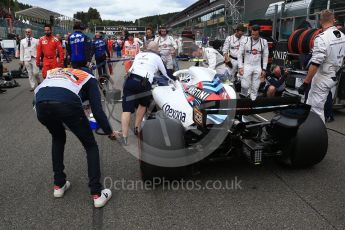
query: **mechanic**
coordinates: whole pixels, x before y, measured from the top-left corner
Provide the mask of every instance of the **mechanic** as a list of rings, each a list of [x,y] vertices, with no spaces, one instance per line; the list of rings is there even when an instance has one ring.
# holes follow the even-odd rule
[[[256,25],[253,25],[251,31],[251,36],[246,38],[241,42],[240,47],[238,54],[239,75],[243,76],[241,80],[241,91],[242,95],[246,96],[250,95],[251,100],[256,100],[261,80],[265,77],[268,60],[268,47],[267,40],[260,37],[260,26]],[[244,58],[244,64],[243,61],[243,56]]]
[[[325,103],[330,91],[337,83],[337,73],[340,69],[343,63],[343,60],[345,56],[345,35],[334,27],[335,18],[334,13],[329,10],[322,10],[320,17],[320,22],[324,33],[319,34],[315,39],[310,66],[304,82],[298,90],[302,95],[309,84],[312,84],[308,95],[307,104],[311,105],[311,110],[320,116],[320,117],[325,123],[324,109]]]
[[[175,54],[178,47],[175,41],[172,37],[168,35],[168,31],[166,27],[161,27],[159,30],[159,36],[154,39],[156,40],[154,40],[159,46],[160,55],[161,55],[163,62],[166,66],[168,75],[170,78],[174,78],[173,75],[173,55]]]
[[[110,53],[106,42],[103,38],[99,32],[98,31],[95,35],[95,38],[93,42],[93,47],[95,56],[96,64],[98,67],[98,75],[99,77],[102,76],[108,72],[106,72],[106,68],[107,64],[106,61],[110,59]]]
[[[107,38],[107,46],[110,54],[110,58],[114,57],[113,56],[113,50],[112,48],[114,44],[114,38],[110,36]]]
[[[266,77],[266,81],[265,88],[264,90],[267,97],[271,97],[282,96],[282,94],[285,90],[285,83],[287,76],[288,72],[285,68],[285,72],[280,66],[273,64],[271,67],[271,71],[270,69],[271,74]]]
[[[93,114],[105,134],[109,135],[109,139],[116,139],[117,133],[113,131],[102,108],[101,99],[97,81],[93,76],[88,73],[78,69],[64,68],[57,68],[48,72],[46,79],[35,89],[36,98],[35,99],[37,115],[38,120],[48,129],[52,136],[52,156],[54,176],[54,197],[58,198],[63,196],[70,186],[70,182],[66,180],[66,175],[64,172],[64,148],[66,141],[66,133],[64,125],[66,125],[71,131],[81,142],[86,151],[88,168],[89,185],[95,208],[103,207],[111,197],[111,191],[107,189],[102,190],[102,185],[100,181],[101,174],[100,167],[99,150],[94,136],[82,106],[81,100],[89,100]]]
[[[67,68],[70,64],[70,60],[69,62],[70,57],[69,57],[67,49],[68,43],[68,39],[69,35],[67,34],[64,35],[64,40],[62,42],[62,46],[64,50],[65,55],[64,58],[64,67]]]
[[[128,30],[124,29],[126,30],[123,30],[121,34],[123,39],[123,41],[127,41],[128,40],[128,36],[129,34]]]
[[[47,75],[47,71],[58,67],[62,67],[64,62],[63,58],[64,56],[63,49],[60,42],[57,38],[52,35],[52,29],[51,25],[45,25],[44,28],[45,36],[44,36],[40,38],[37,46],[36,59],[36,63],[37,67],[42,66],[41,59],[43,56],[43,64],[42,75],[44,79]],[[57,61],[58,56],[61,57]]]
[[[113,48],[115,52],[116,50],[116,54],[117,58],[121,58],[122,56],[122,52],[124,41],[123,43],[123,38],[119,37],[118,37],[116,41],[114,43]]]
[[[123,53],[126,58],[130,58],[134,59],[136,55],[140,52],[140,44],[136,41],[134,39],[134,35],[127,32],[126,33],[126,37],[129,39],[125,41],[123,47]],[[124,61],[125,71],[127,74],[130,68],[131,68],[133,61],[134,60]]]
[[[180,70],[180,68],[177,56],[181,54],[182,50],[182,43],[178,36],[174,35],[173,37],[175,42],[176,42],[178,48],[177,49],[173,55],[172,54],[173,60],[173,67],[174,71],[176,71]]]
[[[152,41],[156,40],[155,39],[155,37],[153,29],[151,27],[147,27],[146,30],[146,36],[145,34],[143,41],[144,39],[144,49],[146,49],[148,44]]]
[[[324,110],[325,118],[325,122],[328,123],[332,122],[336,119],[334,118],[333,103],[333,95],[335,94],[336,90],[336,85],[333,87],[332,87],[331,91],[330,91],[325,104]],[[341,21],[337,20],[335,24],[335,25],[338,30],[342,30],[344,26],[344,23]],[[343,31],[342,31],[343,33],[345,32]]]
[[[20,41],[20,60],[27,70],[30,84],[31,88],[30,91],[33,92],[36,86],[40,84],[41,81],[39,75],[39,69],[36,64],[36,54],[38,42],[38,39],[32,37],[32,32],[31,28],[27,28],[25,31],[26,37]]]
[[[230,72],[231,76],[234,80],[236,74],[238,71],[238,54],[241,42],[243,42],[246,37],[245,35],[244,37],[244,32],[245,28],[242,24],[238,24],[235,30],[235,34],[232,35],[227,37],[224,43],[223,48],[223,52],[226,64],[230,67]]]
[[[157,42],[150,42],[147,47],[146,51],[140,53],[136,56],[132,66],[130,70],[130,76],[126,79],[123,90],[123,96],[122,105],[123,111],[121,119],[123,140],[123,145],[128,145],[128,135],[129,129],[131,112],[132,113],[136,112],[135,111],[136,106],[137,108],[134,131],[135,135],[138,135],[142,120],[146,111],[146,108],[149,106],[151,98],[151,85],[153,81],[154,76],[160,71],[162,75],[170,79],[167,74],[165,67],[159,55],[159,48]]]
[[[86,66],[89,66],[91,62],[94,50],[92,48],[92,43],[91,39],[82,32],[84,29],[80,22],[75,22],[73,29],[75,32],[73,33],[68,37],[67,50],[70,57],[70,61],[73,68],[82,68]]]
[[[225,65],[224,58],[217,50],[212,47],[207,47],[207,48],[196,46],[198,45],[193,45],[192,48],[192,56],[195,57],[204,59],[204,63],[203,61],[202,64],[203,66],[216,71],[217,74],[223,82],[227,83],[231,83],[228,80],[229,74],[229,70],[227,66]]]

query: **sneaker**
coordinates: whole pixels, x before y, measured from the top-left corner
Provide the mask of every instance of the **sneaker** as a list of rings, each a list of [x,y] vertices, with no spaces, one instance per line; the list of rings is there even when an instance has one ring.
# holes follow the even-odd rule
[[[69,181],[66,181],[65,185],[62,187],[58,186],[54,186],[54,197],[57,198],[61,198],[63,197],[65,192],[69,189],[71,185]]]
[[[94,207],[97,208],[101,208],[105,206],[107,202],[111,199],[112,195],[112,194],[111,190],[107,189],[104,189],[101,191],[101,195],[93,195]]]
[[[128,137],[122,137],[122,143],[124,146],[128,146]]]
[[[0,89],[0,94],[7,92],[5,91],[7,90]]]

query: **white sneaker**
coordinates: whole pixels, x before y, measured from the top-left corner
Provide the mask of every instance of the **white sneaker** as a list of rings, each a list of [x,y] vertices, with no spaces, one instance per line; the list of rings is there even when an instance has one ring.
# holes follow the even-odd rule
[[[69,181],[66,181],[65,185],[63,187],[55,186],[54,187],[54,197],[57,198],[61,198],[63,197],[65,192],[69,189],[71,185]]]
[[[95,195],[93,196],[94,206],[96,208],[100,208],[105,206],[107,202],[111,199],[112,195],[112,194],[111,190],[107,189],[103,189],[101,192],[101,196],[97,195]]]

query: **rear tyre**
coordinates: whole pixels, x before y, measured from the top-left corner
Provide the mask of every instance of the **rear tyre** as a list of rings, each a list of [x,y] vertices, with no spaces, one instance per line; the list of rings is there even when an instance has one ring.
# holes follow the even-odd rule
[[[283,157],[281,160],[283,164],[290,166],[294,168],[307,168],[317,164],[321,162],[324,158],[327,152],[328,148],[328,136],[326,126],[318,115],[312,112],[310,112],[309,116],[303,124],[299,128],[297,132],[296,136],[291,139],[283,150]]]
[[[185,153],[185,149],[184,128],[180,122],[166,117],[162,111],[156,112],[156,119],[151,119],[146,121],[141,131],[141,147],[140,164],[141,176],[143,181],[152,181],[164,178],[169,180],[181,178],[187,174],[187,166],[177,167],[164,167],[155,165],[147,162],[151,162],[152,157],[159,157],[169,161],[169,158],[174,158],[172,154],[176,154],[172,150],[176,150],[176,153],[183,156]],[[168,144],[166,138],[166,133],[168,136]],[[170,154],[170,156],[166,155],[163,154]]]

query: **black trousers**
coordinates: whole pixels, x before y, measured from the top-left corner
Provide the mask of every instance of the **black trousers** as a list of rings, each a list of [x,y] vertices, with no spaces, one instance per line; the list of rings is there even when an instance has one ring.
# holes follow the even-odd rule
[[[106,68],[107,64],[105,63],[106,59],[106,56],[103,56],[95,58],[96,62],[97,67],[98,66],[97,71],[98,69],[98,76],[100,77],[105,74],[107,73],[106,70]],[[99,66],[98,65],[102,64],[103,65]]]
[[[89,122],[81,106],[82,105],[56,102],[52,101],[44,101],[46,102],[37,103],[36,108],[38,120],[47,128],[52,136],[52,159],[54,175],[54,184],[58,186],[63,186],[66,182],[66,175],[64,172],[64,148],[66,141],[66,133],[63,122],[81,142],[86,151],[88,168],[89,186],[91,191],[91,195],[101,194],[102,187],[100,180],[101,175],[100,168],[99,150],[92,131],[89,126]]]
[[[76,62],[71,62],[71,64],[72,68],[77,69],[81,69],[82,67],[86,67],[87,63],[87,61],[80,61]]]

